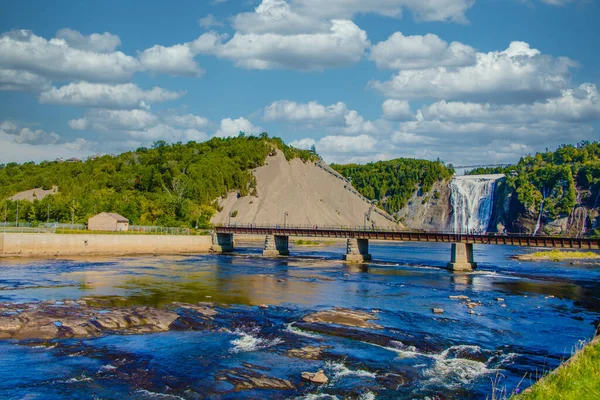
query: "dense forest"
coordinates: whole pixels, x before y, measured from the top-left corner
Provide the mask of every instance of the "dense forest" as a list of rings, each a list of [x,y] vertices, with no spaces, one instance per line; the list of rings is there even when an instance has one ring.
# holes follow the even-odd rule
[[[278,149],[282,151],[287,159],[300,158],[305,161],[313,160],[317,157],[313,152],[296,149],[286,145],[278,138],[271,138],[265,133],[257,137],[241,134],[237,137],[224,139],[217,138],[201,143],[196,142],[169,144],[162,141],[155,142],[151,148],[142,148],[116,156],[105,155],[82,162],[50,162],[0,165],[0,209],[3,221],[15,221],[18,202],[19,221],[33,223],[51,221],[70,223],[74,214],[75,223],[85,224],[90,216],[103,211],[120,213],[129,219],[131,224],[191,227],[207,227],[218,206],[215,200],[236,189],[243,197],[255,191],[256,181],[250,170],[264,164],[266,157]],[[54,185],[59,187],[58,193],[33,202],[8,200],[13,194],[35,188],[49,189]]]
[[[436,181],[451,179],[454,173],[452,166],[447,166],[439,160],[434,162],[425,160],[409,159],[395,159],[393,160],[376,162],[364,165],[350,164],[342,165],[334,164],[330,166],[350,180],[353,186],[363,195],[372,200],[377,200],[378,206],[392,214],[403,208],[416,190],[420,190],[425,193],[430,190]]]
[[[523,157],[516,165],[500,168],[480,168],[470,171],[469,174],[506,173],[508,186],[517,194],[519,203],[529,210],[541,211],[544,216],[554,219],[562,215],[572,215],[577,206],[584,206],[590,209],[594,209],[599,205],[600,197],[600,142],[582,142],[576,145],[562,145],[555,151],[549,151]]]

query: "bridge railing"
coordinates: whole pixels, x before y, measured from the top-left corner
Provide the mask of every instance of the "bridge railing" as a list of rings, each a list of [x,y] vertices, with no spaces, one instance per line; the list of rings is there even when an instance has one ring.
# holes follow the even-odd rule
[[[231,224],[219,224],[215,225],[215,228],[235,229],[258,229],[281,230],[307,230],[330,231],[340,231],[345,232],[349,231],[360,232],[399,232],[419,234],[436,234],[469,235],[489,235],[486,233],[475,233],[471,234],[463,233],[459,233],[452,231],[428,231],[408,230],[397,227],[383,227],[364,225],[327,225],[291,224],[256,224],[235,223]]]
[[[306,224],[281,224],[277,225],[267,224],[254,224],[235,223],[231,224],[219,224],[215,225],[215,228],[238,228],[271,229],[291,229],[314,230],[329,230],[352,231],[366,231],[364,230],[373,231],[403,231],[399,228],[390,228],[366,226],[331,225],[324,225],[316,224],[312,225]]]
[[[217,224],[214,228],[237,229],[257,229],[280,230],[309,230],[350,232],[398,232],[410,234],[447,235],[478,237],[521,237],[544,238],[569,239],[586,239],[573,237],[548,235],[544,233],[537,233],[535,236],[531,234],[515,232],[508,232],[504,233],[496,232],[471,232],[439,231],[409,230],[398,227],[394,228],[387,227],[360,226],[338,225],[280,224],[254,224],[235,223],[231,224]]]

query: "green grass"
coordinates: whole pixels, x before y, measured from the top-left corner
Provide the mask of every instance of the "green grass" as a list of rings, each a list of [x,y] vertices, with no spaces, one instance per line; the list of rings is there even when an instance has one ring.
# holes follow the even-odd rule
[[[536,252],[519,256],[517,258],[521,260],[546,260],[557,261],[576,259],[599,259],[600,255],[596,253],[588,251],[589,252],[573,251],[561,251],[557,249],[552,249],[554,250]]]
[[[591,400],[600,399],[600,340],[596,339],[578,352],[568,361],[555,370],[544,377],[533,386],[525,391],[521,394],[511,397],[511,400],[543,400],[550,399],[573,400]]]

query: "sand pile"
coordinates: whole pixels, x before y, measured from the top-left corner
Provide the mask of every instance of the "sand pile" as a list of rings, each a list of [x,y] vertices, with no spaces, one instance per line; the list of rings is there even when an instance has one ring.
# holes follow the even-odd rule
[[[212,222],[216,224],[236,223],[241,224],[260,224],[283,225],[285,212],[288,214],[286,220],[288,225],[333,226],[363,226],[366,212],[370,217],[367,226],[388,227],[396,228],[399,226],[373,210],[369,213],[372,205],[359,196],[352,192],[347,182],[333,175],[311,162],[304,163],[299,158],[289,161],[279,152],[274,156],[268,157],[265,165],[253,171],[257,181],[257,196],[238,197],[237,193],[232,193],[219,203],[224,209],[213,217]],[[236,216],[230,219],[229,214],[237,212]]]
[[[8,199],[13,201],[20,200],[27,200],[32,202],[37,199],[37,200],[41,200],[47,196],[52,195],[58,193],[58,187],[53,185],[52,189],[46,190],[42,188],[37,188],[17,193]]]

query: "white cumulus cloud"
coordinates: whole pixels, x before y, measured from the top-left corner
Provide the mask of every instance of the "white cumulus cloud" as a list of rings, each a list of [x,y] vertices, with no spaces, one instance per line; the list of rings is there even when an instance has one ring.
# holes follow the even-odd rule
[[[71,48],[95,52],[102,53],[112,53],[121,43],[119,36],[105,32],[102,34],[94,33],[90,35],[84,35],[77,31],[67,28],[65,28],[58,31],[55,38],[64,40]]]
[[[167,47],[160,45],[156,45],[140,53],[139,56],[141,67],[145,70],[173,75],[194,76],[200,76],[205,72],[194,59],[197,53],[186,43]]]
[[[258,127],[254,125],[248,120],[242,117],[236,119],[226,118],[221,121],[219,129],[216,131],[214,136],[219,137],[233,137],[238,136],[240,132],[244,132],[247,135],[254,135],[262,132],[262,128]]]
[[[112,82],[129,80],[139,68],[138,60],[121,52],[100,53],[72,47],[65,39],[56,38],[49,40],[42,38],[27,30],[16,30],[5,33],[0,36],[0,69],[16,70],[31,73],[49,79],[63,79],[74,80],[78,79],[97,82]]]
[[[382,105],[383,115],[385,119],[394,121],[407,120],[414,119],[415,117],[411,110],[408,100],[386,99]]]
[[[312,148],[312,146],[316,145],[316,141],[314,139],[310,138],[302,138],[304,139],[295,140],[291,142],[290,141],[290,146],[294,147],[299,149],[308,150]]]
[[[470,65],[475,64],[476,56],[476,50],[470,46],[457,42],[448,43],[437,36],[433,34],[405,36],[400,32],[396,32],[386,40],[378,43],[371,48],[370,59],[376,62],[377,66],[381,68],[394,69],[420,69],[436,67],[452,67]]]
[[[342,102],[326,106],[314,101],[307,103],[299,103],[292,101],[282,100],[271,103],[264,110],[264,119],[268,121],[284,121],[294,123],[302,123],[312,128],[312,124],[318,124],[324,127],[331,133],[341,133],[345,135],[372,134],[380,133],[386,130],[385,121],[368,121],[355,110],[349,110],[346,104]]]
[[[57,134],[53,132],[48,132],[41,129],[33,129],[29,127],[23,127],[12,121],[4,121],[0,123],[0,159],[4,162],[15,162],[38,161],[53,159],[60,157],[65,157],[80,156],[88,153],[89,144],[83,138],[77,138],[70,141],[65,141]]]
[[[230,40],[215,46],[212,52],[219,57],[233,60],[238,66],[251,69],[277,69],[320,70],[325,68],[338,67],[356,63],[361,60],[366,50],[370,45],[366,33],[350,20],[332,20],[328,31],[324,32],[287,35],[276,33],[244,33],[236,32]]]
[[[391,17],[400,17],[405,9],[410,10],[416,19],[427,21],[452,21],[462,23],[467,21],[465,13],[475,2],[475,0],[331,0],[324,1],[319,0],[263,0],[253,13],[243,13],[233,20],[236,29],[245,30],[262,29],[256,25],[262,24],[267,26],[269,30],[279,29],[282,31],[311,29],[318,25],[319,21],[340,18],[349,19],[359,14],[367,14],[371,13]]]
[[[240,13],[233,18],[233,27],[237,30],[244,33],[255,33],[259,34],[266,33],[291,34],[325,32],[328,28],[328,24],[326,19],[316,18],[312,15],[300,15],[286,0],[262,0],[261,4],[255,8],[255,12]]]
[[[373,150],[377,144],[377,139],[369,135],[364,134],[357,136],[350,136],[336,135],[326,136],[317,141],[316,148],[318,152],[331,153],[333,152],[338,153],[345,153],[368,152]]]
[[[70,127],[75,130],[92,129],[101,131],[118,130],[144,130],[156,125],[159,121],[157,116],[148,111],[136,109],[132,110],[119,110],[93,109],[85,113],[83,118],[69,121]]]
[[[344,121],[344,117],[347,111],[347,107],[345,103],[341,102],[328,106],[322,105],[316,101],[312,101],[308,103],[298,103],[293,101],[281,100],[272,103],[265,108],[264,113],[264,119],[268,121],[276,121],[280,120],[305,122],[310,121],[326,121],[336,123],[340,123]]]
[[[177,99],[185,94],[185,92],[172,92],[162,88],[155,87],[150,90],[144,90],[132,83],[124,84],[104,84],[84,82],[76,82],[57,88],[53,88],[40,94],[40,102],[44,103],[68,105],[82,106],[98,108],[128,109],[135,108],[146,108],[148,103],[163,102]]]
[[[412,99],[427,98],[453,100],[451,99],[467,99],[514,103],[529,102],[550,97],[559,94],[561,90],[568,88],[570,81],[570,69],[577,64],[565,57],[557,58],[544,55],[524,42],[512,42],[506,50],[486,53],[477,53],[475,65],[451,69],[443,67],[414,70],[402,70],[388,82],[372,81],[369,85],[389,97],[400,99]]]
[[[0,90],[5,91],[38,91],[48,89],[51,85],[50,80],[36,74],[30,72],[8,69],[0,69]]]

